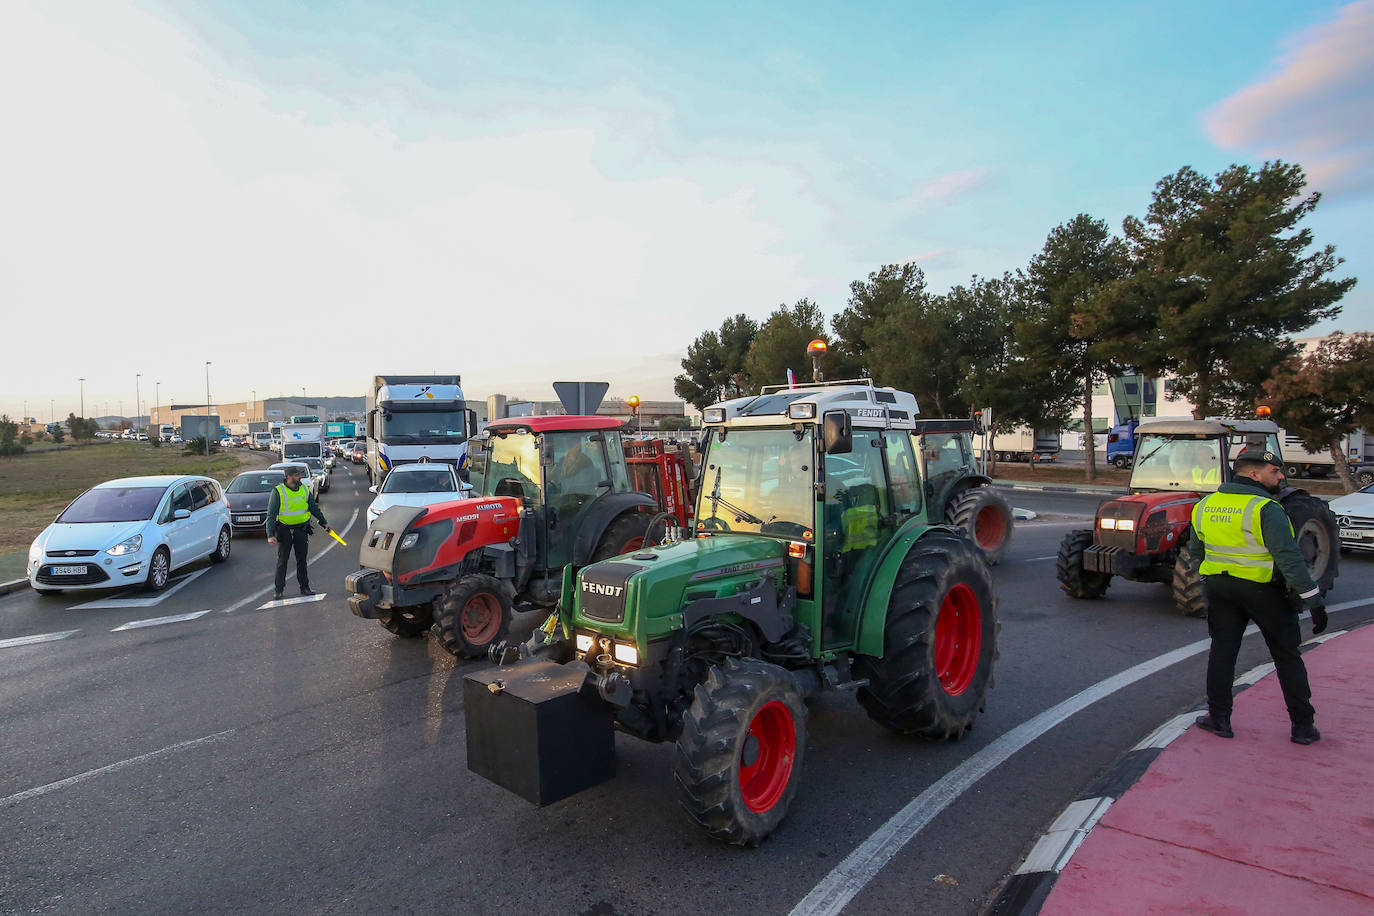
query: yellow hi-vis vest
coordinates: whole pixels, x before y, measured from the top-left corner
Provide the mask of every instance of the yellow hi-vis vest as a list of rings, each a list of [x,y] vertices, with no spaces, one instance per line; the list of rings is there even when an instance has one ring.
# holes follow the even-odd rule
[[[1273,580],[1274,560],[1264,543],[1260,515],[1263,506],[1273,500],[1261,496],[1218,492],[1206,496],[1195,505],[1191,518],[1192,526],[1205,545],[1205,555],[1198,570],[1202,575],[1225,574],[1259,583],[1267,583]]]
[[[303,484],[294,491],[279,483],[275,488],[278,492],[280,503],[277,519],[279,524],[295,525],[308,522],[310,518],[310,514],[308,506],[309,494],[309,489]]]

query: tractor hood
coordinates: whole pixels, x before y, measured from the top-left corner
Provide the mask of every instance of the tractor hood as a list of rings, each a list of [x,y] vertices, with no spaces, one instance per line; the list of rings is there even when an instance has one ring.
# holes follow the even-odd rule
[[[683,608],[692,601],[731,596],[757,583],[770,572],[779,591],[784,588],[787,541],[756,535],[719,534],[647,549],[583,568],[574,581],[572,626],[590,628],[600,632],[625,634],[643,642],[681,630]]]

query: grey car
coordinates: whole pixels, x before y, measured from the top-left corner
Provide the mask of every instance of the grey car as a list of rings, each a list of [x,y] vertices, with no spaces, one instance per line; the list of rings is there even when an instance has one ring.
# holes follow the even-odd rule
[[[234,531],[265,531],[268,506],[272,491],[277,484],[284,482],[284,473],[280,470],[268,470],[245,471],[236,476],[225,489],[229,501],[231,524]]]

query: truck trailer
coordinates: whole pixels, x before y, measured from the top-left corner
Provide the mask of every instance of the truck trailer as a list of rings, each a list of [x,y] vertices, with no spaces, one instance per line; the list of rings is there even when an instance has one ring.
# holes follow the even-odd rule
[[[466,407],[459,375],[377,375],[365,396],[366,463],[369,482],[378,486],[394,466],[426,460],[434,462],[443,461],[454,466],[466,480],[467,474],[468,439],[476,433],[476,413]]]
[[[302,458],[324,458],[324,424],[319,422],[311,423],[288,423],[281,426],[281,456],[284,461]]]
[[[987,451],[999,461],[1013,461],[1044,462],[1053,461],[1057,458],[1061,445],[1060,432],[1053,430],[1033,430],[1028,427],[1019,427],[1009,431],[995,434]],[[975,453],[981,460],[989,457],[982,454],[981,441],[975,445]]]

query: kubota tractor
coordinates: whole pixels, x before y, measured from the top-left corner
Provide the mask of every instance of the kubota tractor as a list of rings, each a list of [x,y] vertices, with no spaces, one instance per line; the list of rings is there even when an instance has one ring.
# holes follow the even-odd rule
[[[1062,589],[1074,598],[1095,599],[1104,596],[1113,577],[1169,584],[1176,607],[1183,615],[1205,617],[1207,609],[1198,567],[1201,559],[1188,553],[1192,509],[1198,500],[1232,478],[1231,460],[1248,444],[1280,455],[1277,424],[1267,419],[1206,419],[1143,421],[1136,431],[1135,455],[1130,484],[1130,495],[1102,502],[1097,511],[1092,529],[1072,531],[1062,540],[1057,557],[1057,577]],[[1325,502],[1301,489],[1286,487],[1274,497],[1287,512],[1310,573],[1325,593],[1338,574],[1339,551],[1337,522]]]
[[[991,576],[983,553],[961,530],[943,523],[944,507],[931,498],[921,475],[913,396],[865,381],[777,389],[710,406],[692,536],[565,572],[559,608],[526,644],[492,650],[500,664],[465,678],[468,768],[538,804],[551,803],[615,775],[613,727],[646,740],[676,742],[675,780],[680,803],[694,822],[717,839],[751,847],[777,828],[798,788],[807,742],[805,698],[821,691],[853,691],[871,719],[896,732],[938,740],[957,739],[974,726],[991,684],[999,627]]]
[[[593,416],[551,416],[496,420],[469,447],[471,497],[435,505],[388,508],[367,531],[360,549],[360,569],[346,577],[349,607],[359,617],[375,619],[397,636],[419,636],[432,627],[445,650],[462,657],[478,657],[506,635],[513,611],[552,607],[559,597],[563,571],[639,548],[652,519],[661,516],[665,527],[686,524],[681,456],[662,448],[659,455],[626,459],[619,420]],[[656,497],[631,488],[631,468],[642,478],[660,476],[658,491],[674,500],[673,510],[664,514]]]

